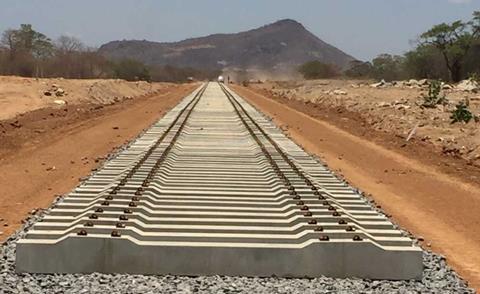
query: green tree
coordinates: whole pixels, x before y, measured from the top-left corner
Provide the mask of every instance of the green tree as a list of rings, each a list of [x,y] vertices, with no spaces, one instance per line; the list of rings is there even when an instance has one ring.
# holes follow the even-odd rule
[[[464,60],[468,53],[474,41],[479,37],[480,31],[480,12],[473,12],[473,18],[470,22],[456,21],[450,24],[444,23],[435,26],[420,36],[420,43],[424,45],[430,45],[436,48],[442,55],[446,66],[449,72],[449,76],[450,80],[457,82],[462,79],[462,68]]]
[[[331,78],[336,76],[339,74],[337,69],[332,65],[323,63],[319,61],[312,61],[305,63],[299,67],[298,71],[302,74],[305,79],[314,79]]]
[[[404,72],[407,77],[412,78],[420,79],[425,78],[432,79],[449,80],[449,75],[448,70],[444,64],[442,55],[438,51],[437,49],[430,45],[421,45],[415,49],[406,53],[403,65]]]
[[[5,31],[2,36],[1,43],[6,48],[12,53],[13,53],[12,58],[16,58],[15,54],[20,53],[26,53],[31,55],[36,58],[42,58],[51,56],[53,53],[53,49],[54,47],[50,39],[43,34],[34,30],[30,24],[21,24],[20,29],[10,29]]]
[[[9,29],[4,32],[0,41],[0,45],[8,51],[9,51],[9,58],[12,66],[20,69],[19,73],[23,73],[29,76],[34,70],[37,76],[43,76],[43,64],[45,63],[46,59],[52,56],[54,51],[54,47],[50,39],[43,34],[34,30],[30,24],[21,24],[20,29]],[[27,69],[28,65],[33,59],[33,68]]]
[[[381,54],[372,60],[372,77],[376,79],[383,79],[387,81],[390,81],[402,79],[404,75],[403,72],[403,64],[404,58],[401,56],[386,54]]]
[[[369,62],[365,62],[357,60],[355,60],[350,62],[349,69],[345,70],[345,75],[352,78],[367,78],[371,76],[372,74],[373,67],[371,63]]]
[[[124,79],[130,81],[135,81],[139,80],[150,81],[151,77],[150,76],[150,72],[147,66],[141,62],[133,59],[124,59],[114,63],[113,68],[114,74],[116,78]]]
[[[472,33],[476,38],[480,37],[480,11],[474,11],[472,21],[471,20],[470,24],[472,28]]]
[[[465,58],[464,65],[462,71],[462,75],[464,78],[476,73],[478,75],[480,75],[480,38],[476,39],[473,44]]]

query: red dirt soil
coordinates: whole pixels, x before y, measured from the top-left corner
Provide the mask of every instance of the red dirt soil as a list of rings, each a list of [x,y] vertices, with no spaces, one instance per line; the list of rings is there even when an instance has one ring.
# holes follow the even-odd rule
[[[184,97],[194,90],[198,84],[169,86],[153,95],[139,97],[108,106],[90,105],[80,105],[36,110],[7,121],[0,121],[0,184],[2,188],[0,200],[0,232],[0,240],[4,240],[12,233],[21,226],[22,220],[33,210],[49,207],[56,196],[69,192],[79,183],[79,179],[89,175],[90,171],[99,166],[104,158],[118,147],[136,137],[143,129],[147,128],[173,107]]]
[[[410,142],[407,146],[389,135],[375,132],[347,111],[335,111],[331,109],[321,109],[296,101],[266,97],[248,88],[233,85],[234,90],[261,111],[272,117],[275,123],[285,130],[287,134],[307,151],[320,157],[338,174],[342,175],[354,186],[370,194],[376,202],[387,213],[393,216],[394,221],[418,236],[424,238],[423,246],[446,256],[450,265],[476,289],[480,289],[480,212],[480,190],[477,177],[471,177],[480,175],[478,168],[465,166],[463,162],[434,152],[420,142]]]

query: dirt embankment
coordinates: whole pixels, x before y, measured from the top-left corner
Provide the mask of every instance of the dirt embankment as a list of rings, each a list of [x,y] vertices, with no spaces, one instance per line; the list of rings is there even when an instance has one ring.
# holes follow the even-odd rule
[[[422,84],[401,83],[394,85],[372,87],[371,82],[342,80],[315,80],[317,81],[275,82],[252,85],[252,87],[263,91],[267,94],[279,99],[295,100],[305,103],[307,107],[315,107],[342,113],[348,112],[352,116],[357,116],[372,130],[397,137],[403,139],[404,143],[410,134],[412,141],[421,141],[433,146],[436,151],[452,157],[465,159],[468,164],[480,166],[480,123],[473,120],[467,124],[461,123],[452,124],[450,116],[459,101],[469,101],[469,108],[473,114],[480,116],[480,93],[470,92],[459,90],[452,86],[447,85],[441,94],[447,96],[448,104],[430,108],[422,107],[424,101],[423,97],[428,91],[428,85],[426,81]]]
[[[152,124],[198,86],[197,84],[176,85],[172,84],[151,84],[151,90],[141,90],[144,86],[134,91],[123,90],[123,88],[136,87],[135,83],[105,81],[106,84],[119,84],[112,89],[112,93],[120,92],[124,95],[132,95],[130,99],[113,100],[105,104],[96,99],[76,100],[68,104],[41,107],[6,120],[0,120],[0,185],[2,189],[0,196],[0,240],[6,239],[8,235],[18,228],[25,217],[33,211],[48,207],[56,195],[67,193],[79,183],[79,179],[86,176],[95,168],[103,162],[107,155],[123,144],[134,138],[144,129]],[[88,86],[95,83],[105,83],[100,81],[80,81]],[[68,98],[82,96],[71,90]],[[64,80],[65,85],[80,82]],[[23,90],[27,93],[36,91],[27,87]],[[0,97],[6,95],[0,91]],[[87,91],[82,87],[81,91]]]
[[[107,105],[140,96],[150,94],[171,84],[163,83],[129,82],[122,80],[86,80],[64,79],[60,78],[56,79],[39,79],[5,76],[0,76],[0,120],[12,118],[20,114],[42,108],[65,104],[76,105],[85,103]]]
[[[452,266],[476,288],[480,289],[480,229],[477,225],[480,221],[480,199],[479,168],[472,165],[466,165],[466,160],[434,151],[436,145],[417,139],[406,143],[405,137],[379,130],[360,114],[344,107],[332,107],[317,103],[306,103],[299,99],[290,99],[276,95],[257,86],[252,89],[234,85],[234,90],[244,97],[256,107],[268,115],[291,137],[308,151],[320,157],[338,174],[343,176],[354,186],[366,192],[389,214],[402,226],[423,240],[423,246],[445,255]]]

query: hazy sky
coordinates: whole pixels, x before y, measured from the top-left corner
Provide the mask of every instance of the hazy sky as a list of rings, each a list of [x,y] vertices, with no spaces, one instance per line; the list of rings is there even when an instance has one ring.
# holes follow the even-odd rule
[[[434,24],[462,19],[469,19],[474,10],[480,10],[480,0],[289,0],[172,0],[168,1],[156,0],[0,0],[0,31],[17,26],[22,23],[31,23],[38,30],[53,38],[65,33],[75,36],[92,46],[98,46],[110,40],[125,39],[145,39],[159,41],[175,41],[215,33],[228,33],[241,31],[257,27],[284,18],[291,18],[303,23],[305,27],[325,41],[360,59],[370,59],[380,53],[402,53],[410,48],[410,41]]]

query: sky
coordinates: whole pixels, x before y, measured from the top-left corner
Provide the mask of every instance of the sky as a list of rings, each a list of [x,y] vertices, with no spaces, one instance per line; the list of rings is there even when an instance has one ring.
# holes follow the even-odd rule
[[[254,28],[286,18],[293,19],[300,22],[309,30],[323,40],[335,46],[358,59],[369,60],[382,53],[401,54],[409,50],[419,35],[434,25],[439,23],[470,19],[472,12],[480,9],[480,0],[277,0],[92,0],[0,0],[0,31],[10,28],[15,28],[24,23],[30,23],[37,30],[54,39],[63,34],[77,37],[90,46],[96,47],[113,40],[133,39],[169,42],[216,33],[233,33]]]

